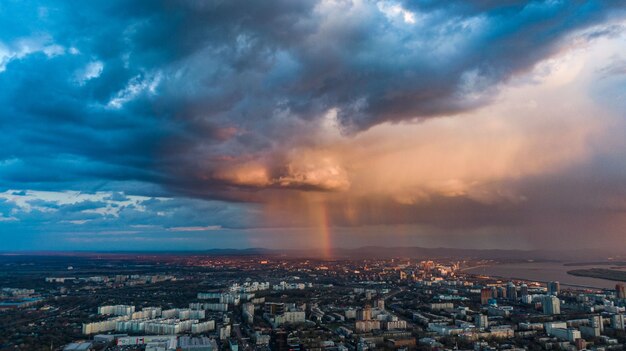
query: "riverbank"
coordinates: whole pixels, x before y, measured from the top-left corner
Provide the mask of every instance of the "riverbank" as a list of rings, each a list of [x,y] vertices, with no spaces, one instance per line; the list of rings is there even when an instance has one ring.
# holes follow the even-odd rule
[[[619,282],[626,282],[626,272],[616,270],[600,268],[594,268],[590,269],[569,270],[567,273],[574,276],[589,277],[602,279],[614,281]]]

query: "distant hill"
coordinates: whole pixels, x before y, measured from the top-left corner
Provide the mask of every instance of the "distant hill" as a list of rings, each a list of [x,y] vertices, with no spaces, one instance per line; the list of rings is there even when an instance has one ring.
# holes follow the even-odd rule
[[[482,259],[507,260],[566,260],[605,259],[611,255],[605,251],[595,250],[575,250],[561,251],[555,250],[551,251],[545,250],[516,250],[482,249],[436,248],[412,247],[389,247],[368,246],[354,249],[339,248],[331,250],[331,258],[339,259],[344,258],[440,258]],[[215,249],[203,251],[206,255],[278,255],[287,257],[320,258],[328,256],[321,250],[281,250],[256,248],[242,250],[230,249]]]
[[[523,260],[532,260],[551,261],[564,260],[581,262],[591,260],[605,261],[610,257],[616,260],[625,258],[625,254],[614,254],[604,251],[590,249],[580,250],[516,250],[482,249],[436,248],[412,247],[390,247],[368,246],[357,248],[336,248],[331,250],[331,257],[324,251],[317,249],[306,250],[253,248],[239,249],[214,249],[190,251],[68,251],[27,252],[0,252],[0,255],[65,256],[120,255],[172,255],[176,256],[193,255],[220,256],[278,256],[292,258],[325,258],[336,259],[359,258],[405,258],[436,259],[481,259],[518,261]]]

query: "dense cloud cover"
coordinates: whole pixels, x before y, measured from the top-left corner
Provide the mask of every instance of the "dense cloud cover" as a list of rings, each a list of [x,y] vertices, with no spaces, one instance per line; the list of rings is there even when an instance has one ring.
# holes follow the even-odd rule
[[[312,194],[322,193],[324,205],[331,209],[330,221],[342,225],[366,224],[423,223],[444,226],[513,224],[525,221],[484,196],[474,195],[467,184],[485,183],[491,178],[457,165],[460,174],[434,173],[443,180],[456,178],[442,185],[427,177],[418,190],[410,181],[397,181],[406,187],[365,194],[375,183],[361,175],[364,164],[344,160],[363,157],[351,151],[369,144],[366,136],[374,134],[377,140],[393,140],[395,135],[371,130],[385,124],[426,121],[449,116],[460,119],[495,102],[504,86],[536,69],[537,65],[582,43],[623,35],[624,1],[346,1],[342,0],[208,1],[8,1],[0,2],[0,191],[6,191],[0,206],[0,226],[19,231],[19,223],[60,222],[103,226],[101,209],[126,200],[101,199],[104,193],[140,196],[144,202],[167,197],[170,210],[159,210],[162,201],[126,204],[123,210],[110,215],[125,225],[157,225],[164,230],[174,227],[207,228],[307,225]],[[59,201],[38,204],[33,212],[16,205],[15,190],[89,193],[91,198],[54,210]],[[549,165],[569,165],[574,156],[560,152],[539,162],[525,162],[516,175],[536,176]],[[571,149],[582,152],[583,137],[578,130],[568,130],[562,142],[576,141]],[[612,77],[623,74],[624,63],[618,58],[600,73]],[[242,203],[269,204],[279,219],[259,216],[256,206]],[[190,215],[194,211],[208,214],[210,224]],[[386,158],[372,158],[379,168],[389,169]],[[213,206],[228,208],[234,213],[224,218]],[[464,217],[451,223],[449,213],[462,211]],[[156,213],[166,213],[178,223],[157,219]],[[501,196],[515,205],[523,195]],[[359,198],[346,205],[345,195],[346,191]],[[456,130],[450,140],[464,139],[464,133]],[[502,155],[502,164],[510,165],[513,155]],[[445,159],[453,156],[438,149],[433,152]],[[382,149],[370,148],[367,155],[386,152]],[[296,208],[304,218],[283,211]],[[513,175],[499,170],[497,180]],[[419,201],[421,197],[433,200],[429,205]],[[171,204],[187,208],[174,210]]]

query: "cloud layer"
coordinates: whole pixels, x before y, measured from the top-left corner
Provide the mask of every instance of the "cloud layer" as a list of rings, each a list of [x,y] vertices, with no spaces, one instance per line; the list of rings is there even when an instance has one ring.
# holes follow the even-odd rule
[[[313,1],[93,1],[74,3],[32,1],[6,1],[0,4],[0,162],[0,189],[5,195],[0,210],[0,229],[35,232],[45,224],[58,223],[57,232],[70,233],[80,226],[110,233],[110,227],[157,226],[159,233],[216,231],[228,229],[285,227],[316,228],[323,207],[330,226],[425,225],[436,231],[480,230],[494,226],[503,231],[526,234],[531,242],[542,242],[529,233],[561,231],[573,211],[589,211],[588,231],[602,223],[614,223],[624,205],[613,197],[623,189],[625,164],[617,159],[624,146],[616,135],[625,130],[619,112],[624,110],[624,22],[626,7],[622,2],[588,1]],[[588,194],[597,188],[596,181],[608,186],[592,205]],[[557,224],[532,212],[546,205]],[[35,195],[56,194],[52,202],[32,204]],[[580,209],[571,209],[569,187],[575,188]],[[90,195],[81,202],[64,200],[76,194]]]

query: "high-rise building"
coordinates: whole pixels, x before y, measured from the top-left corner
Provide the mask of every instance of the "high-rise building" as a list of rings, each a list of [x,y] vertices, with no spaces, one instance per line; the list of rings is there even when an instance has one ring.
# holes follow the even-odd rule
[[[377,308],[381,310],[384,310],[385,308],[385,300],[381,298],[377,300]]]
[[[485,288],[481,289],[481,304],[486,305],[489,303],[489,299],[493,298],[493,294],[492,289],[488,288]]]
[[[624,330],[626,329],[626,320],[624,315],[622,314],[616,314],[611,316],[611,326],[613,329]]]
[[[280,315],[284,314],[285,310],[285,305],[284,303],[280,303],[266,302],[264,306],[264,313],[271,315]]]
[[[527,296],[528,294],[528,288],[527,284],[522,284],[520,287],[520,295],[523,296]]]
[[[500,287],[502,286],[498,287],[498,298],[506,299],[507,297],[507,291],[505,287]]]
[[[516,301],[517,299],[517,288],[513,282],[509,282],[507,285],[507,297],[509,300]]]
[[[616,292],[616,297],[620,299],[626,299],[626,287],[624,284],[620,283],[618,284],[617,284],[615,288]]]
[[[402,271],[400,271],[399,275],[399,279],[402,280],[406,280],[407,276],[406,272]]]
[[[369,332],[373,330],[377,330],[380,329],[381,324],[379,320],[361,320],[355,322],[355,331],[358,332]]]
[[[548,294],[557,296],[559,294],[560,290],[560,283],[557,281],[550,281],[552,282],[548,282],[547,285]]]
[[[357,320],[367,321],[372,319],[372,315],[371,308],[369,305],[366,305],[365,308],[361,309],[357,311]]]
[[[242,310],[250,314],[254,314],[255,307],[254,304],[250,303],[244,303],[242,306]]]
[[[254,314],[255,308],[254,304],[250,303],[244,303],[242,307],[242,317],[245,322],[249,324],[253,324],[254,318]]]
[[[102,306],[98,307],[98,314],[103,315],[112,315],[119,316],[130,315],[135,312],[135,306],[129,305],[115,305],[113,306]]]
[[[556,296],[550,295],[545,295],[547,296],[543,296],[542,301],[543,313],[546,314],[551,315],[560,314],[560,301]]]
[[[602,316],[598,315],[597,315],[590,317],[590,326],[593,328],[598,328],[601,334],[604,330],[604,325]]]
[[[488,322],[488,315],[478,314],[474,316],[474,323],[478,329],[482,330],[487,329],[489,325]]]

